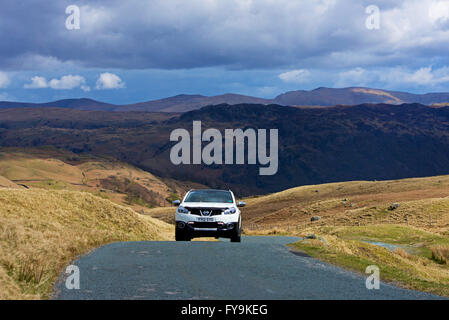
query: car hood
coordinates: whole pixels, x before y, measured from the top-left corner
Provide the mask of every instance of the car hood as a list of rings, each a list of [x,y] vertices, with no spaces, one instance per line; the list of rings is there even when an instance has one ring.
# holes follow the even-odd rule
[[[187,203],[181,203],[181,206],[185,207],[198,208],[227,208],[234,207],[236,206],[232,203],[226,204],[228,203],[215,203],[195,202],[189,202]]]

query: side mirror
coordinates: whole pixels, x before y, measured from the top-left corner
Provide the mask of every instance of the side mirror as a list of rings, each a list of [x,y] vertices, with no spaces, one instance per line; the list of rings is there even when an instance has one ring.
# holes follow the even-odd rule
[[[242,207],[246,206],[246,203],[242,201],[239,201],[237,205],[238,207]]]
[[[173,205],[178,206],[179,206],[181,202],[179,201],[181,200],[175,200],[174,202],[173,200]]]

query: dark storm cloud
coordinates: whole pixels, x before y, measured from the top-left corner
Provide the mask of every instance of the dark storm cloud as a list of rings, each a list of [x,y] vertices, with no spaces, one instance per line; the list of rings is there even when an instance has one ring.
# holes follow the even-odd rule
[[[381,10],[381,29],[376,31],[368,30],[365,26],[367,1],[331,0],[302,1],[296,0],[179,0],[77,1],[73,0],[43,1],[23,1],[3,0],[0,14],[0,70],[57,69],[64,63],[87,68],[119,68],[126,69],[159,68],[166,69],[208,67],[218,66],[233,69],[270,68],[314,68],[396,66],[422,67],[424,61],[437,65],[441,65],[449,48],[447,29],[449,18],[449,6],[447,1],[387,1],[376,1]],[[81,7],[81,30],[69,30],[65,29],[66,7],[73,4]]]
[[[226,66],[230,68],[266,68],[301,64],[301,61],[310,60],[307,64],[313,63],[318,64],[320,57],[328,58],[330,53],[352,50],[369,44],[369,33],[364,27],[365,12],[363,4],[355,1],[349,4],[330,0],[314,1],[260,0],[256,1],[240,0],[216,0],[94,1],[15,1],[7,0],[2,2],[0,13],[0,69],[57,68],[59,63],[68,61],[85,67],[116,68],[189,68],[211,66]],[[65,27],[65,8],[73,3],[81,7],[81,29],[69,31]]]

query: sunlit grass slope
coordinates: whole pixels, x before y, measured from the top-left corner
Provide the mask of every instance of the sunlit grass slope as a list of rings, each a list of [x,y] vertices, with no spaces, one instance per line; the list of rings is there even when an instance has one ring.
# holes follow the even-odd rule
[[[128,208],[116,204],[86,192],[60,190],[26,189],[0,189],[0,299],[35,299],[48,298],[52,291],[53,285],[63,268],[79,255],[83,254],[101,245],[117,241],[166,240],[171,238],[172,234],[171,228],[168,224],[149,217],[140,215]]]

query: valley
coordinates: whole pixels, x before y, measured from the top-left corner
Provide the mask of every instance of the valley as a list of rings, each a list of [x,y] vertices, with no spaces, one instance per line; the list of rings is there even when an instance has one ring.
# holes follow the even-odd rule
[[[164,179],[193,182],[213,188],[231,188],[241,196],[272,193],[301,185],[306,185],[358,180],[384,180],[449,174],[449,108],[432,108],[417,104],[389,105],[382,104],[324,108],[300,108],[271,105],[242,104],[210,106],[181,114],[90,111],[55,109],[0,109],[0,148],[38,148],[51,146],[59,150],[67,150],[79,156],[86,155],[110,159],[129,164]],[[214,128],[222,132],[226,129],[277,129],[279,145],[278,172],[272,176],[259,176],[259,164],[220,165],[212,164],[173,165],[170,159],[170,150],[177,143],[169,140],[172,130],[181,129],[192,131],[192,121],[201,121],[203,130]]]
[[[448,142],[449,110],[445,108],[430,108],[421,104],[340,106],[325,108],[302,108],[273,105],[242,104],[209,106],[184,113],[119,112],[48,108],[0,109],[0,217],[2,224],[0,238],[4,251],[0,274],[4,298],[40,299],[48,297],[54,282],[62,267],[77,256],[101,245],[115,241],[172,239],[174,209],[170,203],[192,188],[229,188],[248,204],[243,211],[243,226],[245,235],[295,236],[302,240],[290,245],[290,249],[360,273],[366,265],[380,265],[384,279],[412,289],[448,296],[449,273],[447,262],[449,226],[449,150]],[[228,165],[173,165],[170,161],[170,149],[175,143],[168,138],[174,129],[191,129],[192,122],[200,120],[204,129],[215,128],[222,131],[228,128],[256,129],[277,128],[279,133],[279,171],[273,176],[258,176],[258,167],[250,164]],[[23,246],[27,241],[20,239],[35,239],[32,246]]]
[[[0,281],[3,287],[2,298],[38,299],[48,297],[52,284],[62,267],[77,255],[97,246],[115,241],[173,239],[173,207],[167,202],[180,197],[189,188],[202,186],[179,181],[165,180],[127,164],[47,147],[29,149],[3,148],[0,154],[0,239],[3,249],[0,273]],[[290,245],[291,250],[299,251],[328,262],[361,273],[368,264],[380,265],[383,279],[413,289],[446,296],[449,282],[448,248],[449,224],[449,176],[380,181],[358,181],[302,186],[267,195],[242,198],[247,204],[242,212],[244,235],[295,236],[304,239]],[[135,186],[159,194],[163,205],[154,202],[151,206],[139,202],[130,201],[133,189],[120,190],[125,177]],[[26,239],[35,239],[31,247]]]
[[[139,212],[143,212],[149,208],[167,206],[171,205],[171,199],[185,192],[193,186],[201,187],[201,185],[193,183],[189,184],[168,179],[164,181],[148,172],[142,170],[131,165],[108,158],[103,158],[86,155],[78,155],[69,151],[49,147],[45,148],[32,148],[28,149],[8,148],[0,150],[0,186],[30,189],[84,191],[119,204],[128,206]]]

